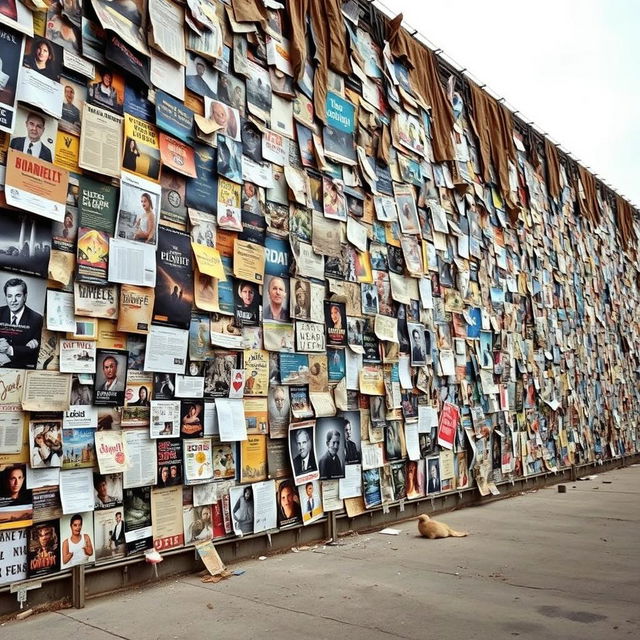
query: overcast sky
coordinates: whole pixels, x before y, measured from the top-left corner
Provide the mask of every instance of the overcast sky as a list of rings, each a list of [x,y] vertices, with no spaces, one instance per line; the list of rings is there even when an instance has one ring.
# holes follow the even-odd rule
[[[437,47],[441,48],[463,68],[502,97],[528,121],[532,121],[552,138],[617,191],[640,207],[640,0],[543,0],[529,1],[507,0],[382,0],[393,13],[403,12],[405,21]]]

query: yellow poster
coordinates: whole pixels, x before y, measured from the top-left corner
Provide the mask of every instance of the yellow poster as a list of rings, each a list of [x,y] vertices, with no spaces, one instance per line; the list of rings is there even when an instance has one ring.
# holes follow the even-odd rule
[[[197,243],[192,242],[191,245],[197,262],[198,270],[202,273],[213,277],[219,280],[226,281],[226,277],[224,272],[224,268],[218,250],[212,247]]]
[[[79,137],[62,131],[58,131],[56,140],[55,155],[55,164],[74,173],[80,173],[82,172],[78,164],[79,152]]]

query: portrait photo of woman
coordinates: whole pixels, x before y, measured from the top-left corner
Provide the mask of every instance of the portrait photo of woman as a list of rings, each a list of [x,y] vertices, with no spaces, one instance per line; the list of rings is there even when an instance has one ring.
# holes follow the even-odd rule
[[[29,53],[24,55],[23,66],[34,70],[51,80],[59,80],[61,60],[58,59],[58,53],[53,44],[43,38],[38,38],[31,42],[31,48]]]

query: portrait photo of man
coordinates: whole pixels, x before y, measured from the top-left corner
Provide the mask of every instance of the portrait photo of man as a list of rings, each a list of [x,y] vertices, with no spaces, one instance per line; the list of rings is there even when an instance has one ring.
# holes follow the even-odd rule
[[[291,431],[290,436],[290,448],[292,456],[292,463],[295,476],[304,475],[311,472],[317,472],[317,466],[313,447],[312,428],[299,428]]]
[[[62,108],[62,120],[67,124],[69,129],[73,132],[79,132],[81,119],[79,108],[74,104],[75,94],[76,94],[75,89],[71,84],[64,84],[64,100]]]
[[[428,481],[427,492],[428,494],[440,492],[441,491],[440,470],[440,464],[438,458],[433,458],[428,460]]]
[[[216,96],[207,79],[208,72],[207,65],[202,57],[196,56],[192,58],[190,55],[185,75],[185,84],[186,88],[203,97],[215,98]]]
[[[113,525],[113,529],[110,536],[110,546],[113,555],[120,555],[124,554],[126,549],[125,532],[125,524],[122,518],[122,513],[119,511],[115,513],[115,521]]]
[[[356,436],[359,435],[354,432],[354,426],[349,418],[345,417],[344,422],[344,434],[345,464],[359,464],[361,461],[361,453],[358,442],[356,442]],[[359,414],[357,414],[358,420],[359,418]],[[358,433],[359,431],[359,424],[358,426]]]
[[[331,479],[344,477],[344,467],[339,455],[342,439],[341,433],[337,430],[331,429],[326,432],[325,438],[326,450],[320,459],[319,463],[320,479]]]
[[[45,131],[46,123],[45,117],[35,112],[28,112],[25,123],[26,131],[27,136],[19,136],[15,137],[11,140],[10,147],[25,154],[33,156],[48,162],[52,162],[52,155],[51,151],[42,141],[42,137]]]
[[[411,366],[422,366],[426,364],[425,338],[424,333],[424,328],[421,324],[408,323],[409,337],[411,349]]]
[[[96,359],[97,362],[96,371],[94,397],[94,404],[112,406],[124,406],[124,393],[126,385],[127,353],[116,350],[108,349],[98,349]]]
[[[44,293],[47,281],[39,281],[34,278],[20,277],[9,277],[1,284],[5,299],[5,305],[0,308],[0,366],[7,368],[32,369],[36,366],[41,340],[41,333],[43,325],[43,315],[27,305],[30,287],[40,289],[33,293],[37,308],[41,311],[44,305]]]

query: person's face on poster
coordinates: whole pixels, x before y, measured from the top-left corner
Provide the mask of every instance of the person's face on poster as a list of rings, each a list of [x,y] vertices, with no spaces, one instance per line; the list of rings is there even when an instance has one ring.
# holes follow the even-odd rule
[[[244,285],[240,291],[240,295],[243,302],[244,306],[249,307],[253,304],[255,293],[254,289],[249,285]]]
[[[20,285],[10,286],[6,288],[6,301],[9,308],[13,314],[17,314],[26,306],[27,294],[23,285],[21,283]]]
[[[311,448],[311,442],[308,433],[305,431],[301,431],[296,438],[298,449],[299,454],[301,458],[305,458],[309,455]]]
[[[117,361],[111,357],[107,357],[103,362],[102,369],[103,367],[103,372],[106,381],[111,381],[115,379],[117,375]]]
[[[334,434],[331,438],[327,444],[327,448],[329,452],[332,456],[337,456],[340,445],[340,434]]]
[[[279,307],[283,305],[286,297],[286,288],[282,279],[280,278],[273,278],[269,286],[269,297],[271,302],[275,305]]]
[[[27,118],[26,123],[26,127],[27,135],[30,141],[34,143],[39,142],[44,132],[45,127],[44,120],[40,117],[34,114],[30,114]]]
[[[8,483],[9,497],[13,499],[17,498],[23,486],[25,478],[24,470],[17,468],[11,471],[8,478]]]

